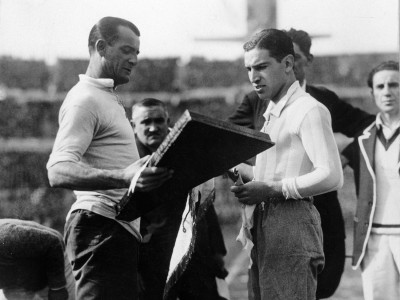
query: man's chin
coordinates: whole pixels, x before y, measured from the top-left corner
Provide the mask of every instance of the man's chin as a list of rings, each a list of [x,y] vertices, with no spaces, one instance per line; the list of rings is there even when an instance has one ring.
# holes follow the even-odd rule
[[[158,147],[162,142],[162,140],[157,138],[158,139],[152,139],[154,138],[150,139],[149,139],[147,144],[152,147],[154,147],[158,148]]]
[[[256,92],[258,96],[261,100],[267,100],[268,98],[268,96],[263,92],[257,92],[256,90]]]
[[[130,80],[130,76],[122,76],[120,77],[115,81],[119,84],[117,85],[120,85],[125,84],[129,82]]]

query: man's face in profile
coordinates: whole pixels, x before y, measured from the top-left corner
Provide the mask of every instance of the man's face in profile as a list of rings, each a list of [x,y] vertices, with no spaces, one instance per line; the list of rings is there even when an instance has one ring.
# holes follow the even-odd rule
[[[162,142],[168,133],[168,117],[162,106],[153,106],[149,107],[139,107],[135,108],[132,118],[132,123],[134,128],[134,132],[138,140],[151,151],[154,152]]]

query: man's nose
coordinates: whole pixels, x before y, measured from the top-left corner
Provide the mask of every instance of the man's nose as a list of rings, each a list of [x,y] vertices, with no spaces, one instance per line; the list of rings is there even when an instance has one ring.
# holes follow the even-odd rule
[[[252,70],[249,72],[249,76],[251,83],[258,83],[260,79],[259,72],[255,71],[256,70]]]
[[[385,84],[383,88],[383,93],[386,95],[390,95],[391,94],[391,90],[389,86],[390,85]]]
[[[153,132],[158,130],[158,128],[156,124],[155,123],[151,123],[148,128],[149,131]]]
[[[136,65],[138,61],[137,54],[132,54],[129,60],[129,63],[133,65],[131,66],[135,66]]]

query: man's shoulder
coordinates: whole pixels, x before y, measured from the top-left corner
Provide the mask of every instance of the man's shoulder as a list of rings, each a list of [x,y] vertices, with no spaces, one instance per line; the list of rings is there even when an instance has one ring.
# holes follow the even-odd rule
[[[303,92],[303,93],[298,95],[298,96],[291,106],[292,106],[292,110],[294,110],[298,113],[303,113],[305,114],[312,110],[316,108],[320,108],[324,110],[328,111],[326,107],[319,101],[314,97],[311,94]]]
[[[96,101],[97,95],[96,97],[97,91],[98,90],[90,86],[78,82],[77,84],[70,89],[65,98],[63,104],[64,107],[69,106],[73,106],[88,107],[92,109],[96,106],[98,101]]]
[[[306,92],[308,93],[318,101],[321,101],[319,102],[326,100],[326,101],[330,101],[333,99],[337,99],[338,97],[336,93],[329,89],[325,87],[321,86],[309,85],[307,83],[306,88]]]

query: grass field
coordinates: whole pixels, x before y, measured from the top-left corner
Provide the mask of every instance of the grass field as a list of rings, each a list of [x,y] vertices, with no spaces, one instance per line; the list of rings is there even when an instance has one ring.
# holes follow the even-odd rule
[[[236,236],[239,231],[239,224],[222,225],[222,228],[228,253],[226,257],[226,264],[230,273],[227,278],[230,292],[231,300],[247,300],[247,280],[248,278],[247,273],[248,259],[242,250],[240,244],[235,241]],[[351,256],[352,252],[352,232],[353,220],[356,204],[355,190],[353,180],[353,174],[351,169],[345,167],[344,174],[345,182],[343,187],[339,192],[339,197],[345,221],[346,231],[346,252],[347,256]],[[351,267],[351,258],[346,258],[345,270],[338,288],[334,295],[328,299],[335,300],[362,300],[363,298],[361,283],[361,276],[359,270],[354,271]]]

